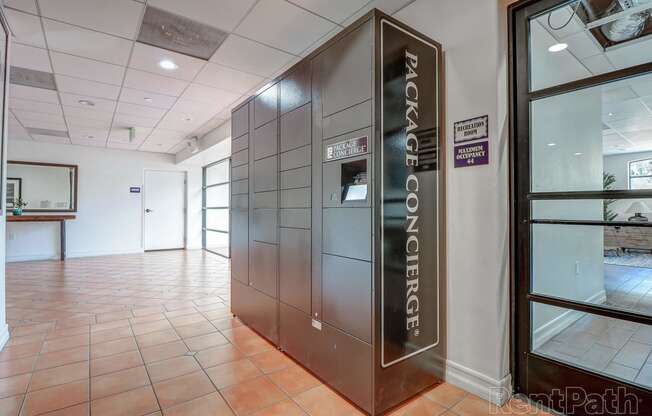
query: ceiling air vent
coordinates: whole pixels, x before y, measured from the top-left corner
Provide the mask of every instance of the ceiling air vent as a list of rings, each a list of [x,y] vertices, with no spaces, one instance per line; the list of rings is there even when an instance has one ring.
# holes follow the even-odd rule
[[[10,70],[10,80],[11,84],[33,87],[52,90],[56,90],[56,86],[54,76],[52,73],[29,69],[20,67],[12,66]]]
[[[227,33],[199,22],[149,6],[147,6],[140,33],[137,40],[142,43],[202,59],[208,60],[227,37]]]
[[[47,136],[64,137],[68,139],[69,135],[67,131],[47,129],[26,127],[26,131],[31,135],[42,135]]]

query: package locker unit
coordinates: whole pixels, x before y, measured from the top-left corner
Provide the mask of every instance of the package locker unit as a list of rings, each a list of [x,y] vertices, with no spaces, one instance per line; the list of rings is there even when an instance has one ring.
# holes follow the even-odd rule
[[[380,414],[441,379],[443,348],[439,309],[443,295],[439,289],[443,266],[439,261],[443,188],[442,141],[439,123],[441,49],[438,44],[375,9],[351,25],[238,107],[232,112],[232,313],[362,409],[372,414]]]

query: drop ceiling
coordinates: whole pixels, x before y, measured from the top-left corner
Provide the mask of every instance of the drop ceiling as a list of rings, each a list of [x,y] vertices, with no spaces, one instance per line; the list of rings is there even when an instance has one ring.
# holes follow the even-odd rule
[[[24,69],[9,88],[9,140],[25,140],[168,153],[175,153],[184,148],[191,137],[201,136],[229,119],[231,109],[343,28],[374,7],[393,14],[414,0],[148,0],[4,0],[5,12],[14,36],[11,66]],[[196,38],[204,49],[163,48],[148,34],[141,30],[148,7],[150,12],[161,11],[160,15],[177,15],[180,23],[173,28],[192,34],[210,33],[211,42]],[[34,87],[51,85],[35,83],[47,79],[50,73],[57,89]],[[174,70],[162,69],[159,63],[167,58],[178,67]],[[196,58],[212,52],[211,45],[218,48],[208,59]]]
[[[652,55],[652,36],[649,35],[604,49],[593,36],[578,16],[573,14],[572,4],[551,12],[549,25],[548,13],[538,17],[531,26],[533,47],[540,53],[533,53],[532,80],[532,89],[539,89],[649,62]],[[596,88],[601,88],[602,102],[603,137],[603,151],[604,155],[652,151],[652,75],[644,75],[604,85]],[[566,43],[569,47],[562,52],[548,53],[548,47],[558,43]],[[552,29],[561,26],[568,21],[566,26],[558,30]],[[535,59],[546,59],[545,63]],[[537,73],[537,67],[542,69]]]

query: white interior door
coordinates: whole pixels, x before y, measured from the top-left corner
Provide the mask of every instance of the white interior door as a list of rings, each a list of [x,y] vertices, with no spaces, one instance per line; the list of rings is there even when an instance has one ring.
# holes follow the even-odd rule
[[[144,184],[144,250],[151,250],[176,249],[184,248],[185,244],[185,172],[173,171],[162,171],[146,170]]]

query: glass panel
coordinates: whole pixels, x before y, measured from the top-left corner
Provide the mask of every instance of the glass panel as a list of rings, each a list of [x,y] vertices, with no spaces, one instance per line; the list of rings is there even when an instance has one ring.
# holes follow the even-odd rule
[[[206,228],[223,231],[229,231],[229,209],[208,209],[205,211],[206,219]]]
[[[229,184],[224,184],[206,188],[206,207],[229,207]]]
[[[533,192],[580,191],[599,191],[605,189],[630,189],[630,180],[634,179],[633,186],[641,186],[647,181],[635,179],[651,169],[645,168],[647,161],[630,166],[630,162],[644,161],[652,158],[652,75],[646,74],[641,76],[534,101],[531,104],[531,188]]]
[[[227,257],[229,256],[229,235],[225,233],[222,233],[210,231],[205,231],[206,241],[206,246],[205,248],[212,251]]]
[[[570,300],[652,315],[652,227],[630,227],[536,224],[532,225],[532,280],[531,285],[533,293]],[[601,206],[592,208],[599,213]]]
[[[530,20],[530,60],[531,64],[530,89],[533,91],[610,72],[648,62],[652,45],[652,37],[646,35],[652,34],[652,19],[649,19],[649,10],[640,10],[644,2],[638,1],[622,1],[583,0],[569,2],[539,15]],[[617,14],[622,17],[614,20],[608,18]],[[636,12],[632,12],[634,7],[640,8]]]
[[[540,200],[532,201],[531,205],[532,209],[532,218],[540,220],[586,220],[609,221],[644,221],[652,217],[652,199],[597,199],[593,200]]]
[[[617,319],[561,308],[539,303],[532,303],[531,308],[532,330],[531,335],[532,351],[538,354],[601,374],[641,385],[648,388],[652,387],[652,359],[648,358],[652,350],[652,327]]]
[[[224,161],[208,167],[205,170],[206,177],[205,178],[205,185],[210,185],[218,183],[224,183],[229,181],[229,160]]]

